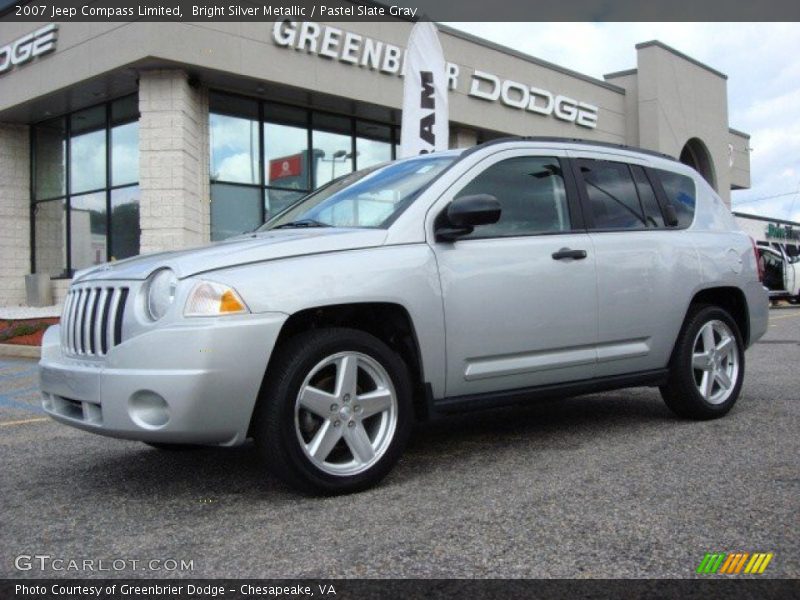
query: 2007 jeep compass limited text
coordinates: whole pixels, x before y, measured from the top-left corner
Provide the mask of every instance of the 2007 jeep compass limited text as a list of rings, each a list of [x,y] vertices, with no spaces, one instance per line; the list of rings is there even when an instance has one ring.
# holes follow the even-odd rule
[[[666,404],[679,416],[705,420],[726,414],[737,400],[744,378],[745,352],[767,329],[768,304],[751,238],[738,230],[730,212],[708,184],[693,170],[667,157],[604,144],[533,138],[500,140],[463,151],[447,151],[383,164],[336,179],[278,214],[257,231],[203,248],[138,257],[77,273],[69,291],[60,324],[45,334],[40,369],[44,408],[55,420],[93,432],[165,447],[183,444],[237,445],[251,436],[270,469],[291,485],[316,493],[351,492],[377,483],[399,458],[414,420],[475,409],[630,386],[659,386]]]

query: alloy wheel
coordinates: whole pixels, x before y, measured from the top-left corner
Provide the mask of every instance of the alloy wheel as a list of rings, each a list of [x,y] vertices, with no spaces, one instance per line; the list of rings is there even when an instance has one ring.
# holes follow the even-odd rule
[[[711,320],[703,325],[696,336],[693,347],[692,366],[695,384],[702,397],[708,402],[715,405],[722,404],[728,399],[735,388],[739,373],[739,352],[735,335],[727,324],[719,320]]]
[[[375,360],[366,354],[347,351],[328,356],[312,368],[301,386],[295,402],[295,426],[297,437],[306,456],[317,468],[329,474],[341,476],[351,476],[367,470],[381,458],[391,444],[397,424],[398,406],[396,392],[387,371]]]

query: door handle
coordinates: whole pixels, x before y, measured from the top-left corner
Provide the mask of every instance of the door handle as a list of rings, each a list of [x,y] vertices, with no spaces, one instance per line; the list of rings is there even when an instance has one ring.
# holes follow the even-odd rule
[[[572,259],[579,260],[587,258],[587,252],[584,250],[574,250],[567,248],[563,248],[558,251],[553,253],[551,257],[555,260]]]

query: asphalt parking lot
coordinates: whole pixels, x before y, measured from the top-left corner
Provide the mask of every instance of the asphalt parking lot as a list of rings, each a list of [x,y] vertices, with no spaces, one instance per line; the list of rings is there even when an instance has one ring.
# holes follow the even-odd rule
[[[726,419],[700,423],[673,418],[654,389],[626,390],[465,417],[419,427],[401,463],[378,489],[347,497],[319,499],[298,496],[262,470],[253,447],[164,452],[140,444],[95,436],[53,423],[39,410],[34,360],[0,358],[0,577],[86,576],[293,577],[691,577],[706,552],[774,552],[774,557],[762,577],[800,577],[800,463],[800,307],[772,308],[768,335],[748,351],[744,394]],[[16,570],[15,556],[36,554],[69,560],[125,560],[128,564],[118,572]],[[192,561],[192,571],[132,570],[131,561]]]

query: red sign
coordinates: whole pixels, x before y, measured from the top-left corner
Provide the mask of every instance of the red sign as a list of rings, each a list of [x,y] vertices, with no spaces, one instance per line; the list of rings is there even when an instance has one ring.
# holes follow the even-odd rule
[[[292,177],[296,177],[302,175],[302,154],[297,154],[271,160],[269,163],[269,178],[271,182],[285,178]]]

